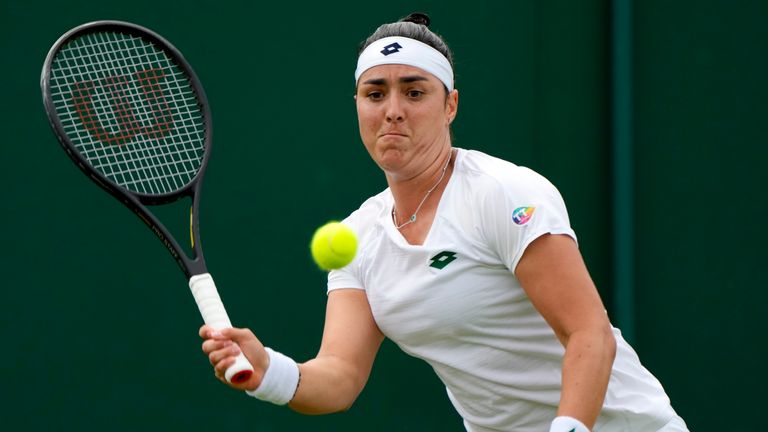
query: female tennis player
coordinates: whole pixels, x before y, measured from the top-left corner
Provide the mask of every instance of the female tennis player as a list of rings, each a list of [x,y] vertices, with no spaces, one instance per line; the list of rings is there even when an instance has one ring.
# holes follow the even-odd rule
[[[355,71],[357,112],[361,138],[369,154],[383,172],[390,187],[366,201],[344,221],[358,233],[361,247],[354,261],[345,268],[329,272],[326,324],[318,356],[301,364],[263,345],[248,329],[200,329],[204,350],[220,378],[239,352],[244,352],[256,370],[247,383],[230,385],[260,399],[289,406],[300,413],[328,413],[348,409],[364,387],[383,338],[391,338],[403,351],[427,362],[434,368],[468,431],[609,431],[686,431],[686,424],[674,411],[660,383],[640,363],[634,351],[610,324],[603,304],[583,262],[558,189],[537,173],[479,152],[452,147],[450,129],[458,108],[451,53],[441,38],[428,29],[429,18],[422,14],[413,14],[399,22],[382,25],[364,42]]]

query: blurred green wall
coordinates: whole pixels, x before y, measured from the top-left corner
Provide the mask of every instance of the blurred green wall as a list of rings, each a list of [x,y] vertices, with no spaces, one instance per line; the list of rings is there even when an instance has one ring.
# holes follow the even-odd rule
[[[768,382],[764,370],[767,295],[768,281],[765,271],[767,234],[764,226],[768,212],[767,174],[768,59],[768,2],[760,0],[744,1],[674,2],[657,0],[636,2],[635,119],[637,278],[636,304],[637,338],[635,345],[646,365],[660,377],[678,410],[686,414],[689,425],[695,431],[738,430],[758,430],[764,428],[757,419],[764,408],[763,390]]]
[[[131,213],[81,175],[60,149],[46,121],[39,90],[40,67],[51,44],[67,29],[94,19],[119,19],[146,25],[174,43],[194,66],[208,93],[214,116],[214,151],[204,187],[201,222],[206,258],[235,325],[251,327],[265,343],[301,361],[312,357],[319,345],[324,314],[325,277],[310,261],[307,244],[316,225],[343,217],[386,184],[359,141],[352,97],[357,44],[380,24],[417,10],[426,11],[454,51],[461,108],[454,129],[456,146],[481,150],[533,168],[551,179],[563,193],[586,261],[609,309],[613,314],[610,175],[610,5],[608,1],[402,1],[349,5],[345,3],[138,0],[126,5],[78,0],[68,2],[0,1],[0,47],[2,54],[4,153],[2,219],[4,231],[0,327],[0,418],[3,429],[60,430],[461,431],[461,423],[430,368],[385,342],[366,390],[349,413],[310,418],[247,398],[215,381],[196,334],[201,321],[185,281],[162,246]],[[746,413],[757,412],[759,397],[748,397],[760,372],[759,338],[766,327],[759,310],[766,302],[766,276],[757,270],[764,259],[765,175],[766,27],[766,2],[644,2],[635,5],[635,127],[636,347],[645,365],[658,376],[693,431],[732,430],[758,426]]]

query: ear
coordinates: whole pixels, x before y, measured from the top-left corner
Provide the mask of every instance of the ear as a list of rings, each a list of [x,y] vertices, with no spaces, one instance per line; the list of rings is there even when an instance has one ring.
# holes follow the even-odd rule
[[[447,95],[446,100],[446,112],[447,124],[450,125],[456,117],[458,108],[459,93],[457,89],[454,89]]]

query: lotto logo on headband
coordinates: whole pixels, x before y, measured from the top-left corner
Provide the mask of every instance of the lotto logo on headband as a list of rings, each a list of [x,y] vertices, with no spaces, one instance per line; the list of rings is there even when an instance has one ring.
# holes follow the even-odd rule
[[[535,211],[535,207],[519,207],[514,210],[512,215],[514,223],[518,225],[523,225],[529,221]]]
[[[388,45],[383,48],[380,52],[385,56],[387,56],[391,54],[399,52],[399,50],[403,48],[402,47],[399,43],[395,42],[393,43]]]

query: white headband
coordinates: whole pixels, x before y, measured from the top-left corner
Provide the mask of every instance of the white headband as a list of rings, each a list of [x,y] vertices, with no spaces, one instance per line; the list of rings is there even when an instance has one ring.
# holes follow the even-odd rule
[[[387,37],[378,40],[369,45],[361,54],[358,60],[355,75],[356,83],[365,71],[375,66],[387,64],[400,64],[417,67],[432,74],[445,84],[449,91],[453,91],[453,71],[447,58],[437,50],[428,45],[413,39],[402,37]]]

